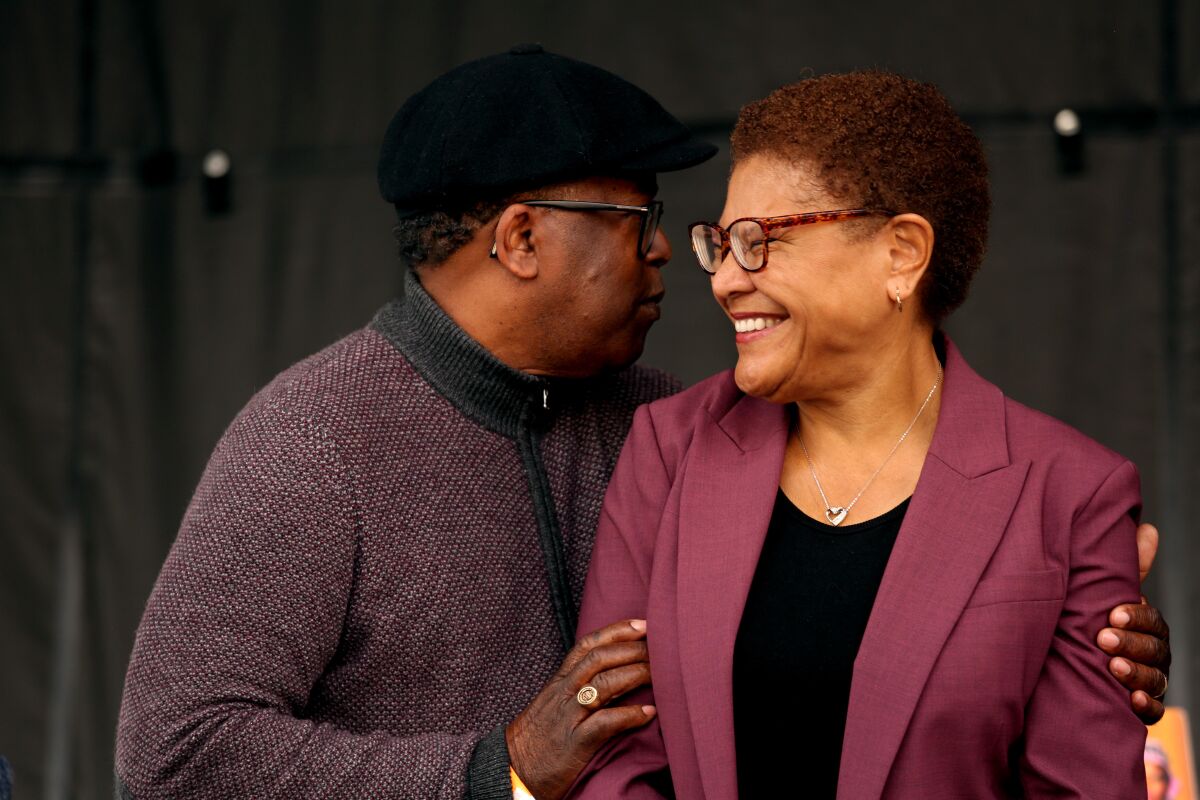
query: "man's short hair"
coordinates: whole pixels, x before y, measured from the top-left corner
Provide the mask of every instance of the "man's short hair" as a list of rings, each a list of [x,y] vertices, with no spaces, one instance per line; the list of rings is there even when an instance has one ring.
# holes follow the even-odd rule
[[[482,199],[460,208],[407,212],[397,205],[398,222],[393,229],[401,261],[410,267],[434,267],[443,263],[468,243],[480,229],[492,222],[509,206],[526,200],[543,199],[566,199],[571,200],[594,199],[583,195],[580,184],[585,179],[552,184],[513,193],[501,198]],[[640,190],[652,196],[657,193],[657,180],[653,173],[624,175],[619,177],[634,182]]]
[[[482,227],[493,221],[509,206],[519,202],[538,198],[579,199],[577,186],[572,182],[550,185],[514,193],[498,198],[481,199],[459,208],[435,209],[417,212],[407,212],[397,205],[398,222],[394,229],[400,259],[410,267],[433,267],[443,263],[468,243]]]
[[[441,264],[470,241],[479,229],[499,215],[512,202],[507,200],[485,200],[458,211],[435,210],[409,215],[400,215],[394,230],[399,258],[410,267],[429,267]]]

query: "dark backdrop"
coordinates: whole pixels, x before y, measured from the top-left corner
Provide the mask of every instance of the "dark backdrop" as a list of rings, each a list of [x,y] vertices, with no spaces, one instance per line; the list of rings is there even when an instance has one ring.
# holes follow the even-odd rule
[[[1059,416],[1136,460],[1144,474],[1147,516],[1164,528],[1163,554],[1149,590],[1174,622],[1173,700],[1196,707],[1198,609],[1200,369],[1200,4],[1194,0],[959,3],[573,2],[276,2],[87,0],[0,0],[0,428],[0,748],[15,764],[19,797],[108,797],[113,733],[126,660],[141,609],[209,449],[239,407],[280,368],[363,324],[400,283],[390,237],[391,209],[378,199],[372,172],[378,140],[390,116],[407,95],[453,64],[528,40],[606,67],[648,88],[671,110],[722,145],[740,104],[807,73],[884,66],[938,83],[983,137],[992,162],[995,205],[992,247],[973,294],[949,327],[976,368],[1020,400]],[[720,213],[725,155],[711,164],[662,180],[676,261],[666,272],[671,297],[644,359],[692,381],[732,363],[731,338],[685,248],[685,222]],[[201,158],[213,147],[229,152],[233,166],[227,211],[201,177]],[[1063,106],[1079,111],[1084,135],[1064,149],[1050,121]]]

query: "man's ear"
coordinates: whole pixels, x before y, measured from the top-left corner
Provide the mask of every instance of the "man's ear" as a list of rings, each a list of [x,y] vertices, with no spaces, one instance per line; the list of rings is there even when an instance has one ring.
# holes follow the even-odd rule
[[[890,263],[887,284],[888,298],[894,302],[898,291],[901,300],[908,300],[915,292],[929,265],[932,256],[935,238],[933,228],[927,219],[920,215],[912,213],[904,213],[891,218],[881,232],[886,238]]]
[[[535,245],[534,229],[535,221],[533,208],[519,203],[508,206],[500,215],[495,230],[495,240],[493,253],[498,262],[515,277],[526,280],[536,278],[539,270],[538,255]]]

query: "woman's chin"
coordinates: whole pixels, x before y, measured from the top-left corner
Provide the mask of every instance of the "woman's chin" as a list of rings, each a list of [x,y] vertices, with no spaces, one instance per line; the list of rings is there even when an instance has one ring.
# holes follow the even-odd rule
[[[779,388],[779,381],[774,378],[769,370],[762,369],[760,364],[747,363],[748,359],[739,359],[734,371],[735,382],[740,391],[748,395],[772,401]]]

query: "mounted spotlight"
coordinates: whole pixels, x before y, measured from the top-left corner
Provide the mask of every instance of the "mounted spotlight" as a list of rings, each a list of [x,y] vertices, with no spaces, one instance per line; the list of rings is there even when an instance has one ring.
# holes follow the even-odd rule
[[[1082,122],[1076,111],[1065,107],[1054,116],[1053,125],[1056,134],[1059,171],[1066,175],[1077,175],[1085,170],[1085,152]]]
[[[231,192],[231,178],[232,162],[228,153],[220,149],[213,149],[206,154],[202,162],[203,188],[206,209],[210,215],[218,216],[228,214],[231,210],[232,201]]]

